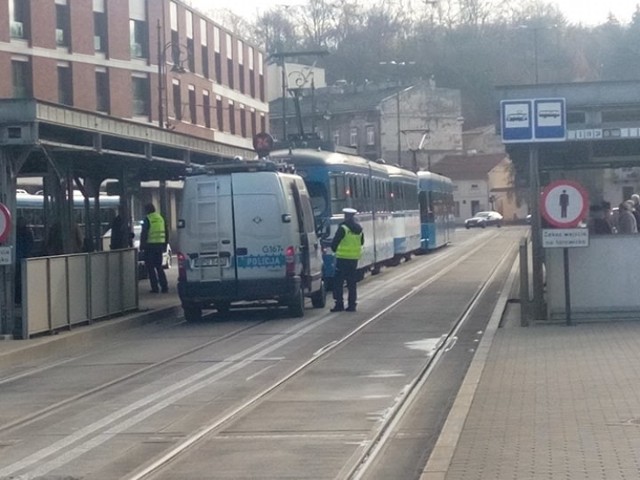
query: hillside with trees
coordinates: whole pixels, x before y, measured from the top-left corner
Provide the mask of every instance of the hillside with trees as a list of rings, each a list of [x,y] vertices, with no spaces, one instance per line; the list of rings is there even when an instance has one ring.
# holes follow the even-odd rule
[[[593,27],[571,24],[553,4],[537,0],[394,0],[365,5],[351,0],[308,0],[304,6],[275,7],[265,12],[252,24],[238,17],[229,16],[224,23],[265,48],[268,53],[327,49],[331,54],[318,59],[318,65],[326,69],[327,83],[343,80],[350,84],[361,85],[370,82],[397,81],[404,83],[419,79],[434,79],[438,86],[462,90],[465,129],[493,122],[495,115],[492,99],[494,85],[621,80],[640,79],[640,11],[637,6],[631,24],[624,25],[611,15],[604,24]]]

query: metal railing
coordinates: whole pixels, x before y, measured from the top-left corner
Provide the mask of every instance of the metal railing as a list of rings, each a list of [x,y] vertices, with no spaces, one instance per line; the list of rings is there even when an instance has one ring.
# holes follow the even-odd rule
[[[22,295],[21,324],[22,338],[29,338],[35,334],[50,333],[63,329],[68,329],[75,325],[90,323],[95,320],[121,314],[138,309],[139,301],[137,283],[137,249],[132,248],[119,250],[23,259],[22,272]]]

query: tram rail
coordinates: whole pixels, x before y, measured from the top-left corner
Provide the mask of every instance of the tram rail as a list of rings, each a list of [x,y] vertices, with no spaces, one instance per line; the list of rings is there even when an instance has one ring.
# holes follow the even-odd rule
[[[498,233],[486,231],[455,249],[444,250],[411,264],[404,264],[400,270],[390,269],[381,276],[370,277],[370,288],[361,295],[362,299],[375,298],[385,287],[385,283],[401,277],[406,278],[428,275],[427,277],[383,309],[361,321],[353,328],[328,344],[314,351],[307,359],[273,382],[191,434],[126,477],[130,480],[148,478],[161,473],[164,467],[179,459],[181,455],[209,435],[215,433],[253,408],[271,394],[350,341],[405,301],[436,281],[475,254],[495,238]],[[104,438],[119,433],[118,422],[129,425],[144,418],[144,409],[150,409],[151,405],[138,404],[139,413],[130,408],[118,415],[113,414],[93,429],[86,430],[84,438],[77,435],[68,441],[28,456],[10,465],[0,468],[0,478],[28,471],[30,475],[44,475],[60,467],[63,460],[51,458],[55,451],[64,452],[60,457],[69,462],[80,455],[88,443],[97,448],[100,442],[92,440],[108,427],[109,435],[102,434]],[[221,379],[238,371],[246,364],[269,355],[288,343],[332,319],[336,315],[328,313],[295,324],[286,334],[265,340],[233,356],[234,361],[224,366],[218,366],[198,375],[174,389],[155,396],[152,401],[164,405],[188,391],[196,391],[204,383]],[[153,370],[178,362],[186,357],[218,343],[232,339],[248,332],[267,321],[263,320],[175,354],[15,420],[0,426],[0,433],[4,434],[32,424],[65,408],[73,408],[74,404],[148,373]],[[384,435],[392,427],[391,423],[411,396],[411,390],[419,387],[420,378],[412,380],[412,388],[404,392],[393,413],[375,435],[364,443],[367,447],[347,466],[348,476],[339,478],[357,478],[367,468],[367,464],[384,442]],[[439,343],[437,356],[450,345],[455,336],[455,327]],[[420,377],[427,377],[430,366],[436,360],[434,355],[423,368]],[[476,292],[473,299],[481,295],[483,288],[499,268],[495,267],[490,276]],[[0,386],[16,380],[15,376],[0,380]],[[472,310],[474,300],[470,300],[464,312]],[[508,250],[498,265],[503,264],[512,250]],[[456,326],[465,321],[462,317],[456,321]],[[19,374],[20,378],[28,377],[28,373]],[[384,276],[384,281],[376,281]]]

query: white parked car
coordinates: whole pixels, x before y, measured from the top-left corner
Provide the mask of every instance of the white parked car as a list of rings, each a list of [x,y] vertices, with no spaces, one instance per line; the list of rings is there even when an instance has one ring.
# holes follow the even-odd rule
[[[465,228],[470,229],[468,228],[477,227],[484,228],[488,226],[494,225],[501,228],[502,224],[503,217],[500,213],[493,211],[481,211],[483,212],[478,212],[471,218],[465,220]]]

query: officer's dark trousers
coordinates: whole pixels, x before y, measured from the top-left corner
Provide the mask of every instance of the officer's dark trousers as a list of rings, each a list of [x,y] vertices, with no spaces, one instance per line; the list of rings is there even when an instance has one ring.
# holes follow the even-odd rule
[[[168,289],[168,284],[165,272],[162,266],[162,258],[165,248],[164,244],[146,244],[144,252],[144,260],[150,281],[151,291],[158,292],[160,288],[165,293]]]
[[[357,292],[356,288],[357,278],[357,268],[358,260],[344,259],[336,258],[336,267],[333,285],[333,295],[336,306],[343,306],[343,289],[344,283],[346,280],[348,292],[348,306],[355,308],[357,300]]]

